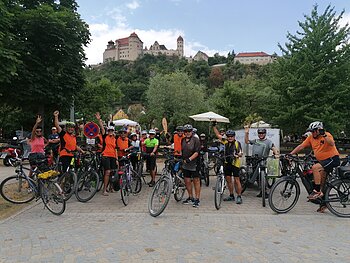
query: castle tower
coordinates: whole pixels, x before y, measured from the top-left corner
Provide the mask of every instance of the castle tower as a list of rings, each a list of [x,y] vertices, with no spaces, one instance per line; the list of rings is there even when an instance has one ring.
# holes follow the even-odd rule
[[[184,55],[184,41],[182,37],[180,35],[177,39],[177,50],[180,57],[183,57]]]
[[[128,60],[134,61],[135,60],[141,55],[142,55],[143,46],[143,42],[139,39],[138,35],[134,32],[129,36],[128,41],[129,45],[128,56]]]

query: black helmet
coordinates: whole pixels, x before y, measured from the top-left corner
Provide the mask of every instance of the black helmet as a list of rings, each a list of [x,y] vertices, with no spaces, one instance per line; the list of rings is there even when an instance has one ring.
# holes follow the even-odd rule
[[[189,124],[185,124],[187,125],[184,125],[183,129],[184,127],[184,131],[192,131],[193,130],[193,126]]]
[[[235,131],[231,130],[227,130],[226,132],[226,136],[235,136]]]
[[[182,126],[177,126],[176,129],[176,131],[183,131],[184,129],[184,127]]]
[[[266,129],[264,128],[258,128],[257,132],[260,133],[266,133]]]

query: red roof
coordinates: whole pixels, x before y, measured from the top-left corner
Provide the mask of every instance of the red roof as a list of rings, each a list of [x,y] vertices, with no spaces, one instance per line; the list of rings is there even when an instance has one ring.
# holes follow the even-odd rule
[[[239,53],[235,56],[238,57],[262,57],[271,56],[264,52],[247,52],[245,53]]]
[[[129,44],[129,40],[127,36],[126,38],[117,39],[116,42],[118,42],[119,45],[128,45]]]

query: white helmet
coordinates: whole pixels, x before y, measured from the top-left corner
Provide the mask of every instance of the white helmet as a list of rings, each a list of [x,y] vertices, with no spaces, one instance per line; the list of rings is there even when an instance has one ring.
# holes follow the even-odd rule
[[[312,131],[318,129],[323,129],[323,123],[319,121],[317,121],[310,123],[310,124],[307,130],[310,131]]]
[[[115,127],[111,125],[109,126],[107,126],[107,131],[111,130],[115,131]]]
[[[150,131],[149,129],[149,134],[156,134],[156,133],[155,129],[151,129]]]

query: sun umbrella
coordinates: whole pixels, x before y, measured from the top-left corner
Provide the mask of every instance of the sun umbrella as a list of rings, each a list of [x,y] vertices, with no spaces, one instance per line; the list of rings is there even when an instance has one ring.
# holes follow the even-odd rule
[[[191,118],[196,121],[209,121],[209,122],[213,121],[226,123],[230,123],[229,119],[216,113],[210,111],[210,112],[203,113],[195,115],[189,116]]]

